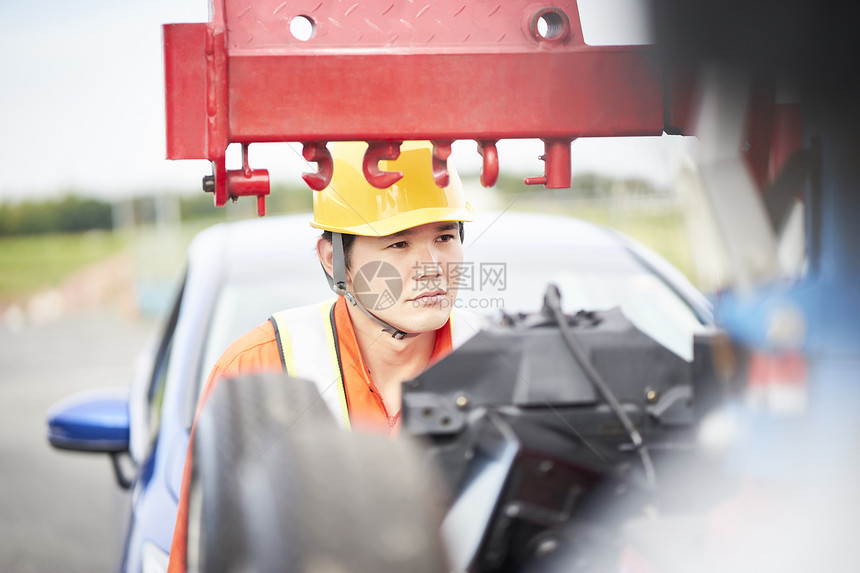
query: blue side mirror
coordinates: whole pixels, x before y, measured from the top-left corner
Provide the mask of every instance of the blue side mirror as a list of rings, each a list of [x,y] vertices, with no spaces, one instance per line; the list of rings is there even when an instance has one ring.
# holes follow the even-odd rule
[[[119,453],[127,451],[129,447],[129,411],[127,394],[112,390],[103,390],[78,394],[59,402],[48,411],[48,441],[56,448],[68,450],[103,453]]]
[[[66,450],[110,454],[116,479],[121,488],[128,489],[133,485],[133,481],[125,477],[119,459],[121,455],[129,450],[130,423],[128,398],[126,393],[114,390],[101,390],[81,393],[70,397],[53,406],[48,413],[48,440],[53,447]]]

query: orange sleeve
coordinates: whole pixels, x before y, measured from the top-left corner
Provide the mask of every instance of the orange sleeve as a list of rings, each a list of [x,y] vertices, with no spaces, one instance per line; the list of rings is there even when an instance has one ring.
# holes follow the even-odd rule
[[[191,431],[182,478],[177,517],[169,557],[168,573],[182,573],[186,572],[187,552],[188,500],[190,485],[192,461],[192,449],[197,419],[205,403],[220,380],[247,374],[270,372],[283,372],[273,325],[267,321],[244,335],[231,344],[218,360],[212,370],[202,392]]]

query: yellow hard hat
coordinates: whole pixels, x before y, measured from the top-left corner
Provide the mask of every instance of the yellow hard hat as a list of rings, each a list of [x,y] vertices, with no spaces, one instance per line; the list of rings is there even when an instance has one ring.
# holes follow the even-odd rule
[[[362,171],[362,161],[368,144],[361,142],[334,142],[329,145],[334,165],[333,177],[329,186],[323,190],[313,192],[314,220],[310,223],[313,227],[339,233],[369,236],[384,236],[427,223],[442,221],[471,221],[474,217],[474,208],[465,200],[461,182],[453,166],[449,164],[449,185],[441,189],[435,184],[432,167],[432,145],[428,142],[412,141],[403,143],[398,160],[379,160],[380,171],[400,171],[404,176],[388,188],[379,189],[369,184]]]

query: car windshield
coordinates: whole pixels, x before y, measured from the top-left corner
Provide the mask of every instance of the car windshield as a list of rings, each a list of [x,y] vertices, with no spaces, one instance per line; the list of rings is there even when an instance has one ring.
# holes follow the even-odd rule
[[[659,276],[642,266],[631,256],[622,251],[610,251],[600,256],[579,257],[574,255],[551,261],[509,253],[503,265],[494,271],[490,263],[476,261],[476,280],[471,290],[460,292],[460,307],[478,312],[491,313],[503,309],[506,313],[535,312],[541,309],[547,285],[553,282],[560,288],[564,312],[573,314],[580,310],[604,310],[619,307],[628,319],[639,329],[686,360],[692,360],[692,348],[693,336],[707,329],[691,306]]]
[[[532,312],[540,310],[547,284],[554,283],[561,288],[564,312],[574,313],[580,310],[604,310],[617,307],[641,330],[686,360],[692,360],[692,335],[707,330],[690,305],[660,277],[643,266],[626,251],[615,249],[599,252],[589,248],[581,253],[569,252],[562,259],[545,256],[536,257],[534,251],[506,250],[504,257],[489,258],[486,253],[467,253],[458,280],[459,287],[458,308],[490,316],[501,313]],[[236,273],[224,283],[215,305],[201,364],[198,389],[202,387],[215,362],[231,342],[247,331],[264,322],[276,311],[318,302],[331,296],[317,268],[312,276],[278,275],[263,271]]]
[[[328,297],[323,277],[318,275],[301,277],[260,274],[259,276],[245,276],[227,281],[223,286],[216,301],[202,359],[199,378],[198,390],[202,391],[203,386],[214,364],[226,348],[241,335],[267,320],[275,312],[324,300]]]

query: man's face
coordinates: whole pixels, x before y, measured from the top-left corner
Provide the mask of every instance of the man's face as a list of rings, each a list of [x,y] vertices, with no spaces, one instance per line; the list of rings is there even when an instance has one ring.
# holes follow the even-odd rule
[[[356,237],[351,250],[348,277],[348,288],[371,312],[383,320],[407,332],[426,332],[441,328],[449,318],[457,293],[457,283],[449,281],[449,273],[453,274],[463,255],[458,222],[440,222],[417,226],[386,237]]]

